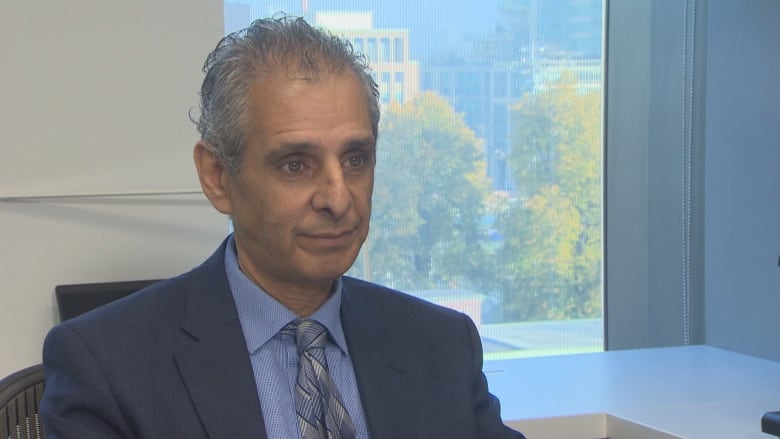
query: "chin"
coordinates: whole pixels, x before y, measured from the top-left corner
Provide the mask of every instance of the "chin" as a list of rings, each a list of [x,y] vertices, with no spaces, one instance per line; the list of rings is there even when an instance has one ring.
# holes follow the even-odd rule
[[[354,258],[348,263],[344,262],[334,263],[329,263],[330,261],[322,261],[317,265],[311,266],[317,272],[311,277],[331,281],[341,276],[349,270],[354,262]],[[317,262],[313,263],[317,264]]]

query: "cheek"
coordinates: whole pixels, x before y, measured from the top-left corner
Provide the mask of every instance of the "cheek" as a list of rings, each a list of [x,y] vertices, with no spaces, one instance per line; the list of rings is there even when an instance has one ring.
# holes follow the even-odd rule
[[[252,228],[264,233],[274,228],[279,224],[284,222],[273,202],[268,199],[268,195],[258,191],[251,191],[242,186],[231,200],[234,210],[234,216],[240,216],[240,220],[244,223],[246,227]]]
[[[259,221],[262,222],[269,232],[273,233],[280,238],[285,239],[277,235],[291,235],[308,216],[307,202],[303,199],[289,194],[285,197],[278,197],[271,200],[265,200],[262,207],[258,205],[258,211]]]
[[[366,206],[370,209],[372,203],[373,185],[374,182],[372,177],[371,179],[362,185],[356,192],[356,193],[359,198],[360,203]]]
[[[370,192],[359,192],[354,198],[354,203],[355,209],[360,216],[367,216],[371,214],[371,209],[372,201]]]

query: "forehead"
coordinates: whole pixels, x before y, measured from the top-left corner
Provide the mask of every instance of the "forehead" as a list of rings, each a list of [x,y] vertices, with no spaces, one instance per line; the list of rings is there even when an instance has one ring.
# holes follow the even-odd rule
[[[373,138],[367,93],[362,83],[356,74],[346,71],[338,71],[311,77],[274,73],[265,75],[250,86],[248,98],[248,140],[260,137],[267,141],[272,138],[298,136],[342,137],[355,136],[366,137],[367,131]]]
[[[316,86],[341,82],[353,82],[362,89],[364,85],[357,73],[343,65],[319,61],[307,64],[303,61],[275,60],[256,67],[256,73],[249,85],[250,94],[253,90],[267,86],[276,89],[280,87],[302,85]]]

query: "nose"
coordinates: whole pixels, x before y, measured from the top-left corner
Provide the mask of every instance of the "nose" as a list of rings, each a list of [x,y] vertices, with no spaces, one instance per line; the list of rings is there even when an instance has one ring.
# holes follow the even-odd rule
[[[339,163],[329,164],[321,169],[317,184],[316,190],[312,199],[312,204],[314,209],[325,213],[335,218],[343,217],[349,210],[352,207],[353,199],[344,171]]]

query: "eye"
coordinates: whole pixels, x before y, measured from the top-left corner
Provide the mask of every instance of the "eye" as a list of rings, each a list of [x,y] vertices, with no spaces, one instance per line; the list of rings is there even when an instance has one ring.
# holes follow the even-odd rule
[[[355,168],[359,168],[363,167],[367,165],[369,161],[369,157],[364,154],[355,154],[348,158],[346,163],[348,167]]]
[[[283,164],[282,167],[283,170],[292,173],[299,173],[304,170],[304,166],[303,162],[299,161],[290,161]]]
[[[363,156],[351,156],[348,161],[350,166],[354,167],[358,167],[364,164],[365,162],[365,157]]]

